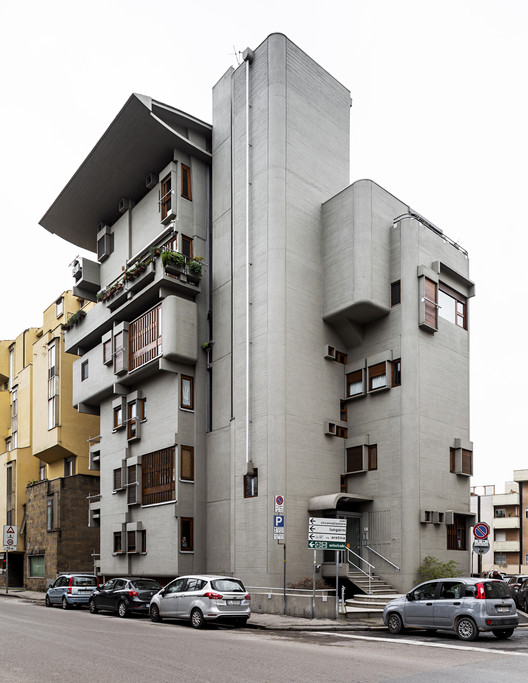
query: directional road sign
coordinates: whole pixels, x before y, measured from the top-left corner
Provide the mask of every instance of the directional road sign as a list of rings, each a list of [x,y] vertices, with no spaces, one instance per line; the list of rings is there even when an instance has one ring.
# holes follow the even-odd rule
[[[308,544],[308,548],[316,550],[346,550],[346,542],[315,541],[315,540],[310,541],[309,539]]]
[[[322,518],[310,517],[308,527],[308,547],[315,549],[329,549],[340,550],[346,548],[346,519]]]

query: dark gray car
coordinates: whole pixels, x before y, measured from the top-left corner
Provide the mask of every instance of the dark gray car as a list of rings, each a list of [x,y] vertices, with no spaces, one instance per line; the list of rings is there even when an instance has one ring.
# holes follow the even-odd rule
[[[420,628],[432,631],[439,629],[454,630],[461,640],[475,640],[480,631],[491,631],[498,639],[509,638],[518,624],[518,619],[515,603],[506,584],[498,580],[465,577],[440,579],[422,583],[405,595],[389,602],[384,609],[383,620],[392,634],[399,634],[405,627]]]

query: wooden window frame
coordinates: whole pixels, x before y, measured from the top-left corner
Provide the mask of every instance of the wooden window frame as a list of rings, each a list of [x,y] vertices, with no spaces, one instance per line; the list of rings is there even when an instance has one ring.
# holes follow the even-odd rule
[[[346,374],[346,397],[349,398],[364,395],[365,391],[364,382],[364,374],[363,369],[360,369]],[[359,382],[361,382],[361,391],[357,392],[353,394],[350,394],[350,386]]]
[[[113,356],[112,351],[112,339],[110,339],[103,342],[103,364],[107,365],[111,363],[112,361]]]
[[[113,535],[113,553],[121,553],[123,552],[122,547],[122,532],[114,532]]]
[[[364,460],[363,447],[364,446],[360,445],[347,448],[345,453],[346,457],[346,473],[358,473],[364,471]]]
[[[170,171],[161,181],[160,190],[160,200],[161,220],[166,219],[172,209],[172,175]]]
[[[179,476],[180,480],[187,482],[194,482],[194,449],[192,446],[180,445],[180,472]]]
[[[370,392],[379,390],[387,388],[388,384],[387,383],[387,361],[382,361],[381,363],[377,363],[373,365],[368,367],[368,391]],[[381,376],[385,376],[385,384],[378,387],[373,387],[373,380],[378,377],[383,377]]]
[[[190,167],[184,164],[181,164],[181,196],[187,200],[192,201],[192,192],[191,175],[191,171]]]
[[[341,438],[347,439],[348,437],[348,428],[344,426],[340,425],[336,425],[335,428],[335,436]]]
[[[180,409],[192,411],[194,410],[194,378],[190,376],[185,375],[181,375],[180,386]],[[183,392],[184,381],[188,381],[190,384],[190,401],[188,404],[184,404],[184,390]]]
[[[123,404],[113,407],[113,430],[116,431],[120,429],[124,428],[125,424],[124,415]]]
[[[85,381],[89,376],[89,362],[88,360],[81,362],[81,382]]]
[[[455,303],[455,320],[453,320],[440,314],[443,319],[447,320],[457,326],[467,330],[467,298],[465,297],[455,290],[441,282],[437,285],[439,291],[453,299]]]
[[[446,525],[447,535],[447,550],[467,551],[467,530],[466,517],[455,513],[454,516],[454,524]]]
[[[347,354],[343,352],[336,349],[335,352],[335,359],[334,357],[335,362],[345,365],[348,363],[348,358]]]
[[[135,554],[137,551],[137,547],[136,530],[131,530],[133,531],[127,531],[127,553]]]
[[[343,422],[347,422],[348,420],[348,405],[346,401],[344,400],[340,400],[340,421]]]
[[[424,281],[425,316],[425,324],[430,328],[435,330],[438,329],[438,284],[425,276]]]
[[[175,475],[175,447],[171,447],[155,451],[142,456],[142,462],[141,472],[142,482],[142,506],[152,505],[169,502],[174,502],[176,498]]]
[[[193,249],[193,238],[186,236],[188,235],[181,234],[181,254],[185,256],[188,260],[192,259],[194,254]],[[189,248],[185,249],[184,244]]]
[[[120,467],[113,470],[113,490],[116,491],[123,490],[124,486],[123,485],[123,475],[122,468]]]

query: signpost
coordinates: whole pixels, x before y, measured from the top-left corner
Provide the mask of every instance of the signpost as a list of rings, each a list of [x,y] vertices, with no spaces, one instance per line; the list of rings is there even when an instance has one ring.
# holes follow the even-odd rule
[[[286,614],[286,555],[285,532],[285,520],[284,509],[285,499],[283,494],[275,494],[274,501],[275,512],[273,525],[274,531],[274,539],[278,541],[278,543],[283,545],[283,606],[284,614]]]
[[[346,533],[347,523],[346,519],[334,518],[326,518],[310,517],[308,527],[308,548],[313,549],[314,553],[313,566],[313,585],[312,608],[312,618],[315,618],[315,588],[316,550],[336,550],[336,620],[338,616],[338,550],[346,550]]]
[[[472,550],[479,558],[479,566],[480,564],[480,556],[486,553],[490,550],[490,543],[488,539],[490,532],[490,526],[485,522],[477,522],[473,528],[473,533],[474,539]],[[480,572],[480,565],[479,567],[479,574]]]
[[[6,552],[5,556],[6,558],[6,575],[5,582],[6,594],[8,594],[9,561],[9,551],[17,550],[17,546],[18,530],[17,526],[11,525],[4,525],[3,530],[3,545]]]

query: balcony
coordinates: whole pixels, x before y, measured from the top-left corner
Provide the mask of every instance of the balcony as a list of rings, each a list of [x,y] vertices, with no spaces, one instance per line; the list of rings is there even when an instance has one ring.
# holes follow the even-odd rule
[[[501,494],[497,494],[493,496],[493,506],[495,507],[500,506],[504,507],[506,506],[519,505],[519,493],[513,492],[514,493]]]
[[[494,552],[519,552],[520,548],[520,543],[518,539],[513,541],[495,541],[493,544],[493,548]]]
[[[493,520],[493,529],[505,529],[520,528],[520,520],[518,516],[513,517],[495,517]]]

